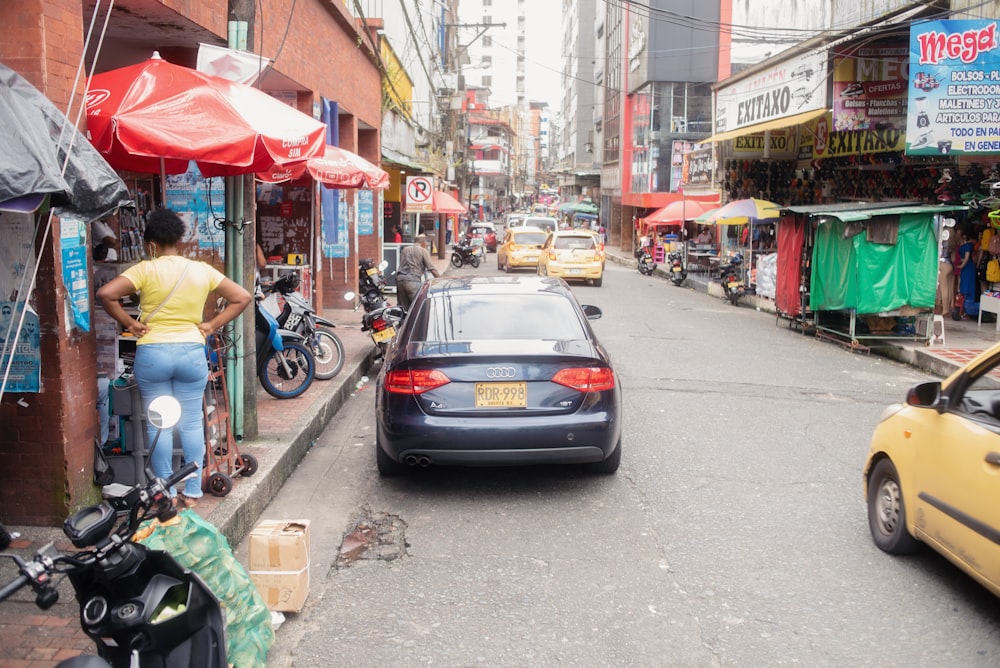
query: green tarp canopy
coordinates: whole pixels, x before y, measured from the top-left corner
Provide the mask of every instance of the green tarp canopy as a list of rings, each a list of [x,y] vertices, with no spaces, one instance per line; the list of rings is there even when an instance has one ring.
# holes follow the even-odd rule
[[[893,207],[869,208],[845,208],[835,211],[794,211],[818,217],[819,221],[813,246],[810,288],[810,309],[815,311],[851,309],[860,314],[871,314],[891,311],[907,306],[919,309],[932,309],[935,303],[938,266],[938,245],[934,216],[967,208],[904,205]],[[868,230],[875,225],[894,226],[899,219],[894,242],[870,241]]]

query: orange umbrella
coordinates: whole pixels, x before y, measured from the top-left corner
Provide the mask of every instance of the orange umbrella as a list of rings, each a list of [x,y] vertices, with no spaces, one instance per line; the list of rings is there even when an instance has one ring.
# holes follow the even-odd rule
[[[432,194],[432,213],[458,214],[465,213],[468,209],[463,205],[448,194],[438,190],[434,190]]]

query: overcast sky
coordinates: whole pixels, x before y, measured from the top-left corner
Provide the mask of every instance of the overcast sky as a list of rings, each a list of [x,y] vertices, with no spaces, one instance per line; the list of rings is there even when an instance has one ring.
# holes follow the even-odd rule
[[[562,0],[533,0],[526,14],[526,90],[529,101],[546,101],[553,111],[558,110],[561,104],[562,91],[561,86],[562,56],[560,52],[562,39]]]

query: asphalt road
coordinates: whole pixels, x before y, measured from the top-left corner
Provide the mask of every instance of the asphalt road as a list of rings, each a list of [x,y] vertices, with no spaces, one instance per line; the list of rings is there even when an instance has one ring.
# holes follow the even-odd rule
[[[875,356],[857,355],[789,329],[769,316],[609,263],[603,288],[576,287],[577,298],[605,310],[593,327],[615,360],[626,403],[623,465],[616,477],[597,477],[566,469],[427,470],[409,478],[381,481],[375,473],[372,388],[364,387],[346,404],[262,517],[312,520],[311,592],[304,612],[288,616],[270,656],[270,666],[551,666],[1000,666],[997,599],[928,550],[909,558],[893,558],[875,549],[868,535],[860,472],[872,430],[884,406],[901,399],[907,387],[924,377],[913,369]],[[340,558],[344,536],[359,526],[380,538],[372,547]],[[483,267],[461,271],[496,274],[494,254]]]

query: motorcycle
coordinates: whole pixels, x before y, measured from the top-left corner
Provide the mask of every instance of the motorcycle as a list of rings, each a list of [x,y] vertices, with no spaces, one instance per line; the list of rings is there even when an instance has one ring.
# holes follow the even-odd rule
[[[671,281],[674,285],[680,287],[685,283],[688,273],[684,266],[682,254],[680,251],[670,251],[667,256],[667,260],[669,267],[668,275]]]
[[[480,267],[480,254],[479,247],[473,245],[468,242],[465,241],[452,245],[451,265],[456,268],[460,268],[469,263],[474,268]]]
[[[721,265],[718,269],[721,283],[724,295],[724,299],[728,300],[732,305],[738,305],[740,298],[750,293],[750,291],[741,278],[743,257],[738,253],[732,256],[727,264]]]
[[[377,267],[371,258],[361,260],[359,264],[359,289],[361,293],[355,309],[364,308],[361,330],[369,332],[377,349],[376,360],[384,356],[387,345],[395,335],[397,328],[407,313],[402,306],[391,306],[384,294],[385,281],[382,273],[389,264],[383,260]],[[352,301],[359,296],[352,292],[347,292],[344,296],[345,300]]]
[[[652,276],[658,265],[654,263],[648,249],[640,249],[637,253],[638,262],[637,264],[637,268],[640,273],[646,276]]]
[[[261,298],[255,299],[255,328],[257,351],[256,358],[258,377],[265,391],[276,398],[285,399],[297,397],[307,390],[315,376],[315,361],[304,336],[290,330],[281,328],[274,316],[260,305]]]
[[[35,592],[35,604],[44,611],[56,603],[59,596],[53,576],[67,575],[80,605],[80,621],[83,631],[95,642],[98,656],[69,658],[60,666],[154,666],[166,668],[196,666],[212,668],[228,666],[222,605],[202,579],[165,552],[150,549],[132,540],[143,521],[154,518],[164,523],[178,515],[169,495],[170,488],[197,471],[197,464],[191,461],[166,480],[155,477],[147,466],[146,477],[149,482],[131,487],[117,502],[127,512],[119,524],[116,510],[109,501],[79,510],[64,522],[63,531],[78,551],[62,553],[51,542],[40,549],[29,562],[14,554],[0,554],[14,561],[19,575],[0,589],[0,602],[27,585]],[[151,401],[147,418],[158,429],[151,448],[155,447],[161,430],[174,426],[180,417],[181,406],[174,397],[162,396]],[[0,543],[9,541],[10,534],[0,526]]]
[[[278,312],[276,320],[280,328],[292,331],[303,336],[307,347],[312,354],[315,362],[315,378],[319,380],[327,380],[336,376],[343,368],[345,357],[343,344],[331,329],[335,327],[334,323],[319,316],[316,311],[298,291],[300,279],[298,274],[288,274],[278,279],[270,286],[263,286],[263,291],[266,297],[263,301],[264,307],[272,313]],[[284,300],[284,305],[278,308],[277,294],[281,294]]]

